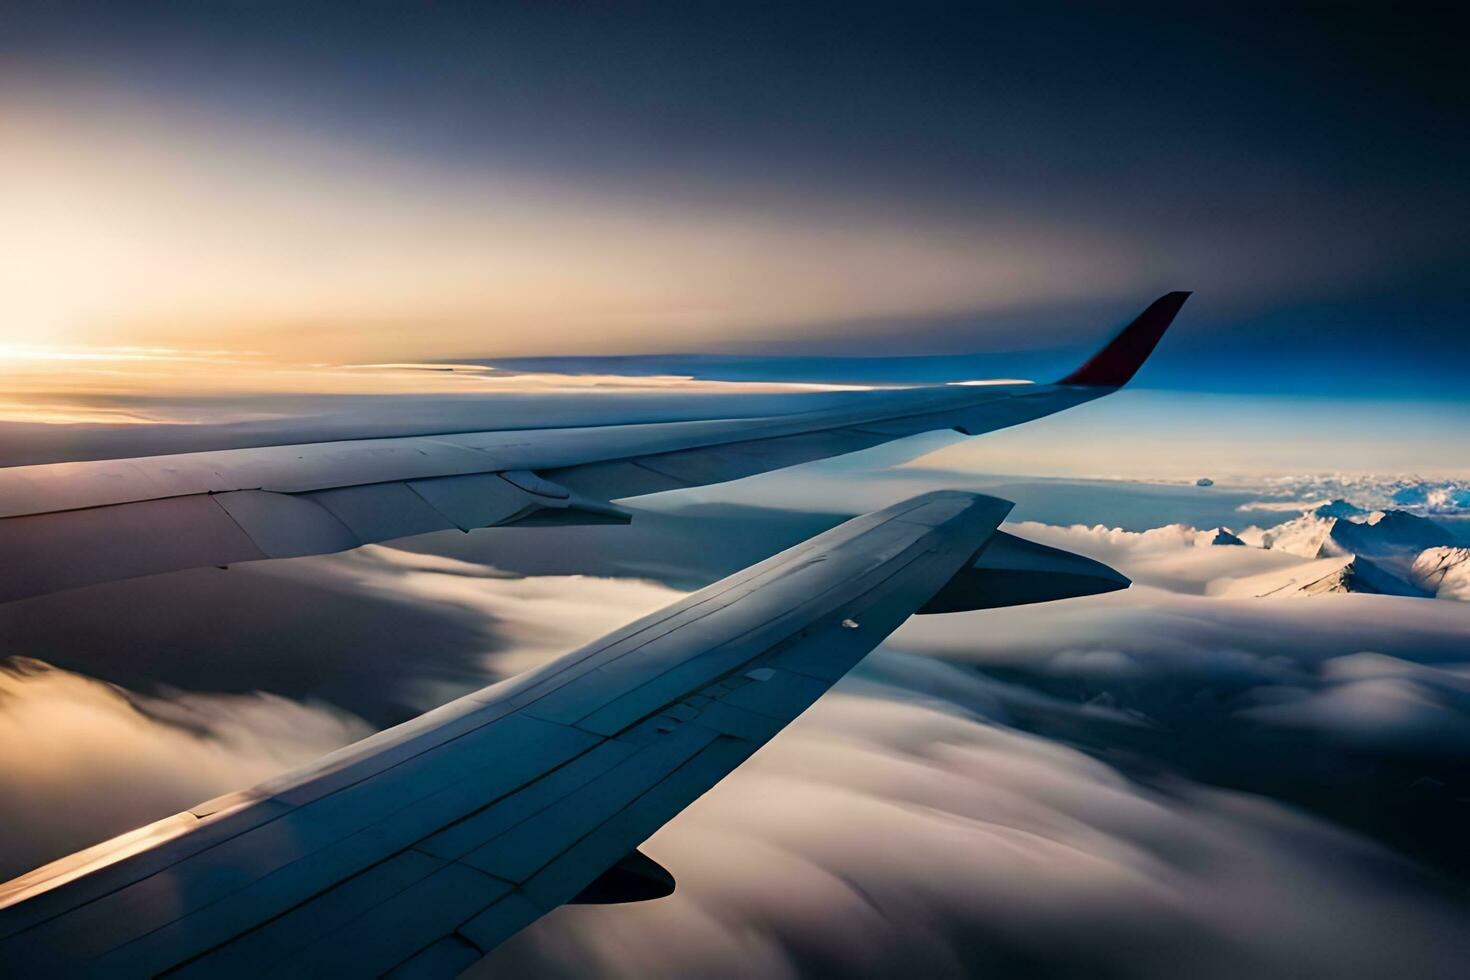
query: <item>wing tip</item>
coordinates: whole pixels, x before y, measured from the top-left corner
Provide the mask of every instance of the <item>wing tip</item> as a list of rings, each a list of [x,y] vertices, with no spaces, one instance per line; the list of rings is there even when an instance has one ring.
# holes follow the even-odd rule
[[[1057,382],[1058,384],[1094,387],[1120,387],[1128,383],[1150,355],[1193,291],[1177,290],[1165,294],[1154,301],[1110,342],[1079,368]]]

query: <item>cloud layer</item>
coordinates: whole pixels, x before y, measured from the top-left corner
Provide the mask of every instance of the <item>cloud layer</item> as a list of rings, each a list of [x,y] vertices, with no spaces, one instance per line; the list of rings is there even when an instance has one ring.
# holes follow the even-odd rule
[[[0,840],[0,881],[22,873],[42,863],[216,796],[253,784],[370,734],[371,728],[360,720],[326,704],[297,702],[274,695],[207,696],[174,692],[165,698],[144,696],[35,661],[21,660],[0,667],[0,811],[6,815],[7,831]]]
[[[1182,526],[1140,532],[1021,523],[1012,531],[1108,561],[1141,583],[1125,592],[1035,607],[913,619],[799,722],[646,845],[680,880],[672,898],[640,906],[562,909],[504,946],[478,972],[567,976],[707,976],[1064,974],[1343,977],[1451,975],[1465,955],[1461,810],[1470,740],[1470,605],[1354,594],[1278,602],[1213,598],[1208,589],[1279,557],[1249,548],[1208,546]],[[521,670],[674,598],[674,587],[629,576],[713,578],[815,531],[828,517],[701,502],[651,512],[631,528],[574,529],[591,562],[559,530],[422,538],[411,546],[143,580],[7,608],[1,621],[11,648],[112,677],[122,688],[28,662],[0,674],[1,802],[16,818],[0,859],[14,871],[295,764],[485,681]],[[869,491],[887,496],[927,477],[921,472]],[[166,629],[143,612],[173,602]],[[580,563],[598,577],[563,574]]]
[[[1443,900],[1423,874],[1373,845],[1271,801],[1174,780],[1149,789],[1079,751],[998,725],[987,714],[987,691],[960,670],[886,653],[645,845],[681,882],[673,898],[643,906],[562,909],[510,942],[473,974],[630,977],[1071,975],[1170,977],[1188,965],[1191,975],[1447,976],[1467,950],[1455,906]],[[1380,928],[1388,917],[1408,925],[1401,933]],[[953,696],[934,697],[934,682],[943,682]]]

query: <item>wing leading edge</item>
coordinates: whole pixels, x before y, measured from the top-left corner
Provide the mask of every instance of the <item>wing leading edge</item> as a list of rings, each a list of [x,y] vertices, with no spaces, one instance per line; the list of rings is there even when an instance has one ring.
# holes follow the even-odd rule
[[[381,975],[448,975],[469,965],[516,931],[563,903],[657,897],[674,887],[666,872],[635,850],[641,842],[735,768],[809,706],[906,618],[963,579],[973,600],[973,569],[1004,566],[1006,558],[981,561],[1011,503],[979,494],[940,491],[849,521],[531,672],[474,693],[261,786],[204,804],[0,885],[0,963],[7,973],[102,976]],[[1019,561],[1034,572],[1040,559],[1030,553]]]

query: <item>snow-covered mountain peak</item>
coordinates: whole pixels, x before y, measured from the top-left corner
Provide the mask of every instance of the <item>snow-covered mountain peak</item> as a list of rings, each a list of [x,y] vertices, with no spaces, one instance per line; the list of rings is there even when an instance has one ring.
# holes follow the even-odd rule
[[[1470,547],[1435,547],[1423,550],[1412,563],[1410,574],[1415,584],[1440,598],[1470,601]]]
[[[1316,507],[1309,512],[1315,516],[1327,518],[1341,518],[1354,519],[1369,516],[1370,512],[1344,499],[1338,498]]]
[[[1429,519],[1401,510],[1366,511],[1346,501],[1337,500],[1305,512],[1300,516],[1259,533],[1260,546],[1309,558],[1355,555],[1364,555],[1376,558],[1403,558],[1429,548],[1454,545],[1453,536],[1446,528]]]
[[[1198,532],[1195,544],[1238,543],[1306,560],[1299,564],[1239,578],[1225,588],[1229,595],[1312,595],[1340,592],[1362,592],[1393,595],[1434,597],[1470,601],[1470,548],[1458,546],[1452,530],[1433,520],[1396,507],[1370,510],[1341,497],[1306,508],[1296,517],[1270,528],[1250,527],[1236,535],[1224,528]]]
[[[1339,553],[1329,548],[1324,550],[1330,535],[1339,518],[1318,516],[1313,510],[1260,533],[1260,547],[1298,555],[1305,558],[1320,558]]]
[[[1222,526],[1211,530],[1207,530],[1200,533],[1206,544],[1219,546],[1244,546],[1245,542],[1230,529]]]
[[[1215,594],[1225,597],[1246,598],[1277,598],[1349,593],[1419,597],[1424,598],[1432,596],[1432,592],[1405,581],[1397,575],[1371,560],[1358,556],[1347,555],[1319,558],[1254,575],[1234,579],[1220,586]]]
[[[1406,552],[1416,553],[1428,548],[1453,545],[1454,540],[1449,531],[1432,520],[1400,510],[1376,511],[1360,521],[1336,519],[1329,533],[1328,544],[1342,553],[1363,554],[1382,556],[1401,555]]]

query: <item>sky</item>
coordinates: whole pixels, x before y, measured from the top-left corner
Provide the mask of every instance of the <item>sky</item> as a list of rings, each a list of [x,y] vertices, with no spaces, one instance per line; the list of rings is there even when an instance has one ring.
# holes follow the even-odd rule
[[[1462,398],[1456,367],[1467,360],[1464,173],[1470,161],[1454,11],[1437,7],[1392,17],[1370,5],[1327,5],[1257,14],[1236,5],[1037,8],[1033,5],[387,4],[21,2],[0,14],[0,123],[6,341],[225,349],[338,360],[725,350],[903,355],[1088,345],[1164,289],[1196,289],[1187,333],[1153,380],[1173,387],[1342,393],[1371,385],[1396,397]]]
[[[749,358],[742,380],[844,381],[837,358],[982,355],[937,369],[909,359],[887,372],[898,381],[971,374],[1047,379],[1080,359],[1163,290],[1196,291],[1170,337],[1106,421],[1128,424],[1150,450],[1071,459],[1072,428],[1031,457],[1004,452],[991,464],[1022,472],[1141,476],[1316,471],[1470,473],[1463,366],[1470,362],[1467,169],[1470,157],[1455,44],[1462,18],[1447,6],[1391,17],[1366,4],[1252,11],[1233,5],[1038,8],[1034,5],[364,4],[12,2],[0,14],[0,359],[12,379],[0,418],[40,426],[256,419],[300,410],[285,395],[437,391],[432,382],[319,371],[316,366],[556,356],[540,372],[724,377],[708,362],[586,363],[602,355],[726,354]],[[157,405],[157,401],[247,392],[250,406]]]

